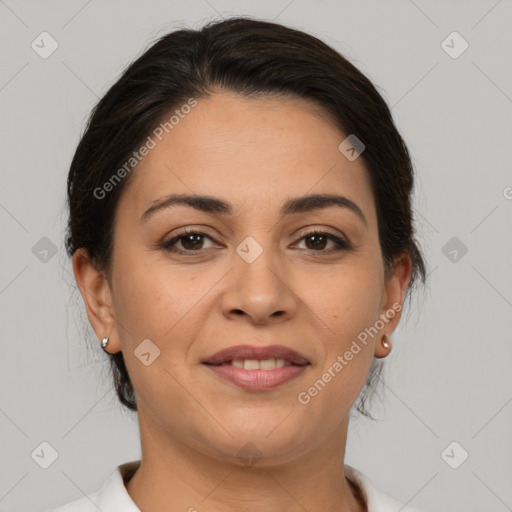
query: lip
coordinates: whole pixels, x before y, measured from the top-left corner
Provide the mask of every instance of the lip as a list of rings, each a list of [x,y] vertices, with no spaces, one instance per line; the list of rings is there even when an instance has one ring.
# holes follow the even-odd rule
[[[201,363],[222,378],[231,382],[245,390],[262,391],[273,389],[294,379],[307,369],[310,363],[304,355],[290,348],[280,345],[270,345],[265,347],[250,345],[236,345],[217,352]],[[248,370],[230,365],[231,361],[248,359],[259,360],[270,359],[273,358],[280,358],[285,360],[285,366],[271,370]]]
[[[265,391],[270,390],[286,383],[296,378],[310,366],[309,364],[300,366],[291,364],[274,370],[247,370],[229,365],[216,365],[202,364],[207,368],[214,372],[220,377],[236,385],[245,390],[254,391]]]
[[[212,365],[226,363],[230,362],[236,359],[252,359],[261,360],[275,358],[281,358],[295,365],[308,365],[309,362],[305,356],[298,352],[290,348],[280,345],[270,345],[265,347],[250,345],[236,345],[217,352],[201,363]],[[276,370],[249,370],[253,372],[260,371],[278,371]]]

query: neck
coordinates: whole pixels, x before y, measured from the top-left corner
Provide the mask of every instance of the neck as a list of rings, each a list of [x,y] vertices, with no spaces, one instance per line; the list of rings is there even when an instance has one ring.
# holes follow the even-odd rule
[[[142,453],[141,463],[134,475],[126,484],[127,491],[138,507],[146,512],[154,512],[165,509],[199,512],[206,509],[210,512],[233,512],[243,510],[254,512],[280,512],[284,509],[288,512],[366,512],[366,507],[357,487],[346,479],[343,464],[348,424],[348,417],[339,430],[315,448],[285,463],[275,463],[264,458],[252,465],[242,465],[229,460],[219,460],[175,439],[142,421],[142,416],[139,412]]]

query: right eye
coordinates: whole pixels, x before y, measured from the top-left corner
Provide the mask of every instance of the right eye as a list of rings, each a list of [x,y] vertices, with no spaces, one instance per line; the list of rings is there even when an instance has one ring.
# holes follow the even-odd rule
[[[169,240],[162,243],[161,245],[162,249],[170,252],[192,256],[195,253],[201,252],[202,246],[204,242],[202,239],[206,238],[213,241],[211,237],[204,233],[190,229],[184,229]],[[176,243],[181,243],[183,249],[176,248]]]

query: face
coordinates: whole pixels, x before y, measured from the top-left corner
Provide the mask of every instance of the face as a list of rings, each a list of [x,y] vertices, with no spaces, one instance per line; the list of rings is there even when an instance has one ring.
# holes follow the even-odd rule
[[[386,281],[378,236],[376,212],[368,175],[361,157],[350,162],[338,148],[345,137],[316,106],[301,99],[250,99],[227,93],[219,93],[199,101],[138,165],[116,211],[111,286],[76,254],[74,265],[90,319],[99,339],[109,334],[109,352],[122,351],[137,397],[140,418],[154,433],[220,459],[232,460],[248,442],[268,461],[285,461],[318,447],[343,431],[349,410],[361,391],[374,357],[385,357],[379,335],[392,332],[400,318],[399,310],[411,272],[408,258],[399,261],[391,278]],[[296,371],[293,378],[268,389],[240,385],[223,377],[203,362],[217,352],[236,345],[281,345],[300,353],[309,363]],[[209,211],[178,203],[161,205],[170,194],[199,195],[225,202],[227,207]],[[287,202],[315,194],[343,197],[340,204],[303,201],[283,212]],[[378,335],[360,334],[377,325]]]

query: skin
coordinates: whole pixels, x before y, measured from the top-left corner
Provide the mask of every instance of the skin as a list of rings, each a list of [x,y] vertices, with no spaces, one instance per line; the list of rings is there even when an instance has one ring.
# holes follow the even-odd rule
[[[141,510],[187,510],[273,512],[366,511],[346,479],[343,465],[350,409],[361,390],[374,357],[383,358],[391,351],[381,346],[381,334],[392,334],[400,319],[399,311],[306,406],[298,402],[298,394],[312,386],[361,333],[397,304],[402,304],[411,276],[411,259],[405,254],[397,257],[392,274],[386,282],[378,236],[376,212],[368,174],[361,157],[350,162],[337,148],[345,136],[316,105],[301,99],[248,98],[221,91],[206,99],[199,99],[196,107],[141,161],[116,210],[112,274],[109,279],[93,267],[82,249],[74,253],[73,268],[91,323],[99,339],[109,335],[108,352],[122,351],[137,397],[143,463],[126,486],[131,497]],[[268,392],[246,391],[220,378],[200,362],[225,347],[245,343],[258,345],[281,344],[303,353],[312,364],[297,378]],[[233,205],[234,215],[210,214],[182,205],[158,211],[144,223],[139,218],[157,199],[172,193],[203,194],[224,199]],[[334,206],[284,217],[278,213],[284,201],[306,194],[335,194],[347,196],[363,210],[366,224],[351,210]],[[158,246],[187,225],[207,235],[195,242],[183,237],[174,247],[194,253],[190,256],[173,253]],[[337,244],[328,240],[315,246],[305,234],[311,228],[348,239],[352,249],[328,253]],[[160,349],[160,356],[147,367],[133,354],[139,343],[148,338]],[[254,238],[264,251],[253,263],[247,263],[235,250],[248,235]],[[248,467],[237,454],[250,441],[262,458]]]

